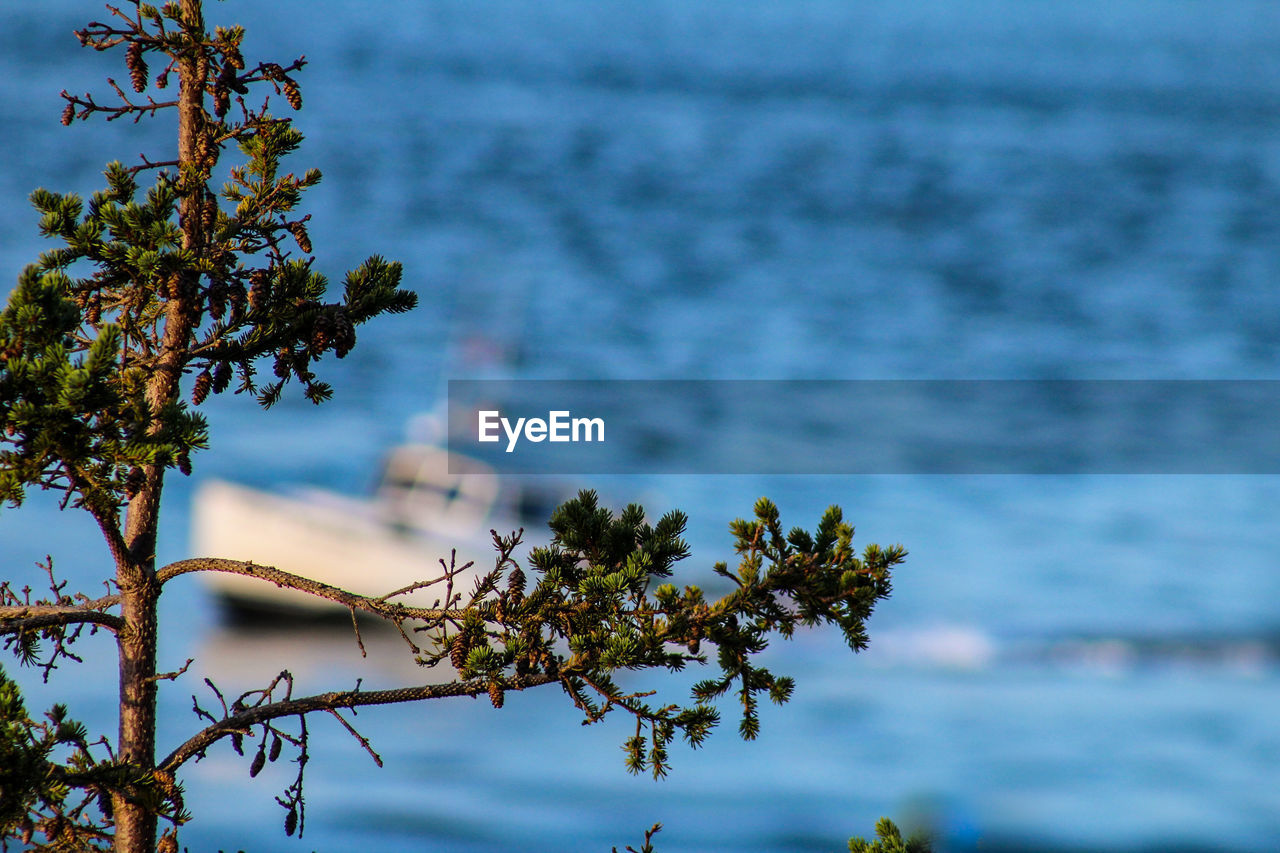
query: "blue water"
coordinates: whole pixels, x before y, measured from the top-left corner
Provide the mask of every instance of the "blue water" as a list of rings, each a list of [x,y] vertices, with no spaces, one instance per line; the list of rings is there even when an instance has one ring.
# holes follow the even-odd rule
[[[265,486],[297,480],[358,493],[412,415],[435,404],[445,378],[498,372],[529,378],[1278,378],[1280,348],[1280,21],[1271,2],[1168,0],[1085,2],[648,2],[461,0],[356,6],[283,0],[271,4],[209,3],[209,18],[249,25],[248,55],[281,60],[306,53],[303,166],[325,171],[308,207],[320,266],[334,278],[372,252],[401,260],[423,307],[365,330],[353,355],[328,367],[339,397],[320,410],[292,400],[264,415],[237,397],[210,405],[215,448],[198,459],[195,479],[218,475]],[[758,743],[737,742],[730,722],[704,751],[675,750],[673,776],[658,784],[622,770],[623,723],[585,730],[560,694],[513,695],[500,713],[469,699],[363,712],[359,720],[388,765],[381,770],[336,726],[317,721],[305,841],[285,840],[273,796],[290,780],[275,766],[250,783],[244,760],[219,750],[185,777],[195,820],[183,834],[191,850],[601,850],[632,843],[660,819],[659,850],[836,850],[880,816],[930,815],[954,849],[1265,851],[1280,844],[1280,582],[1275,477],[634,477],[600,482],[607,492],[692,514],[690,582],[729,552],[723,525],[769,493],[789,524],[813,524],[827,503],[841,503],[863,542],[903,542],[912,553],[871,626],[873,649],[855,659],[827,634],[806,634],[770,655],[799,681],[791,706],[769,711]],[[9,282],[42,247],[32,210],[16,203],[36,186],[91,192],[106,160],[166,150],[160,126],[60,127],[58,89],[101,91],[115,60],[79,50],[69,31],[99,12],[94,4],[59,0],[5,13],[0,33],[1,273]],[[166,744],[195,729],[189,701],[203,674],[244,690],[288,665],[306,687],[402,684],[422,676],[389,642],[366,664],[346,636],[249,634],[222,626],[198,584],[178,582],[166,600],[165,668],[196,656],[190,675],[164,690]],[[51,549],[62,574],[93,590],[106,558],[91,527],[39,501],[0,517],[6,576],[40,580],[31,563]],[[27,673],[32,703],[69,695],[77,715],[110,732],[112,662],[107,644],[89,640],[85,667],[43,688]],[[189,482],[173,482],[161,558],[184,557]]]

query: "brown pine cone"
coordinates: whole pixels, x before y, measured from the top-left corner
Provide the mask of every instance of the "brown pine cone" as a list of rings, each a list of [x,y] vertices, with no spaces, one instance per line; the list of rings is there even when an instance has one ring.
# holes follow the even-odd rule
[[[212,381],[212,377],[209,370],[205,369],[198,374],[195,381],[192,396],[192,401],[194,405],[201,405],[207,397],[211,389]]]
[[[333,314],[333,348],[338,358],[343,358],[349,353],[356,343],[356,334],[352,322],[344,311],[338,309]]]
[[[256,269],[249,275],[250,285],[250,289],[248,295],[248,302],[251,309],[255,309],[261,306],[264,301],[268,291],[268,280],[267,271],[260,269]]]
[[[143,45],[138,42],[132,42],[127,50],[126,57],[126,64],[130,73],[131,81],[135,92],[140,93],[146,89],[147,83],[148,69],[143,56]]]
[[[305,227],[301,222],[292,222],[288,227],[299,247],[304,253],[309,254],[312,252],[312,245]]]
[[[458,634],[454,638],[451,644],[450,651],[450,661],[455,669],[461,671],[466,661],[469,651],[468,642],[463,634]]]
[[[319,355],[329,348],[335,337],[336,329],[332,315],[328,312],[323,312],[317,316],[313,326],[308,346],[310,354],[314,357]]]

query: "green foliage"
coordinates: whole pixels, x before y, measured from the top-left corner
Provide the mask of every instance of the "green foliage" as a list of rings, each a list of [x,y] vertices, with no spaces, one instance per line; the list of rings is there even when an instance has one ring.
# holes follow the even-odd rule
[[[66,706],[56,704],[39,722],[29,717],[17,687],[0,666],[0,840],[18,839],[29,850],[70,851],[107,850],[110,845],[111,792],[124,792],[177,824],[188,819],[182,809],[180,788],[152,773],[141,773],[121,763],[94,758],[84,725],[68,718]]]
[[[68,296],[73,282],[59,269],[43,271],[33,266],[25,269],[0,318],[0,446],[0,499],[18,505],[28,484],[63,490],[79,504],[108,516],[133,490],[130,474],[145,465],[187,466],[190,451],[206,447],[207,432],[204,420],[177,401],[170,401],[159,409],[160,428],[153,430],[151,409],[145,395],[146,371],[138,365],[121,366],[118,356],[126,346],[120,325],[103,324],[92,339],[79,338],[79,310]]]
[[[599,505],[595,492],[584,491],[558,509],[551,519],[552,545],[532,551],[528,565],[540,577],[526,595],[524,571],[509,558],[516,540],[499,537],[499,566],[479,582],[456,619],[439,630],[436,649],[420,659],[429,666],[450,658],[463,678],[489,678],[494,705],[500,705],[505,678],[541,673],[554,676],[590,724],[619,708],[635,717],[636,729],[623,745],[628,770],[662,776],[668,770],[668,747],[677,733],[696,748],[721,719],[714,700],[733,690],[741,706],[740,735],[749,740],[759,732],[758,706],[761,695],[780,705],[790,698],[794,681],[755,663],[774,637],[790,638],[798,627],[832,623],[840,627],[853,651],[866,647],[865,622],[877,602],[890,594],[889,571],[906,557],[904,548],[868,546],[860,559],[852,549],[853,527],[843,522],[839,507],[828,508],[813,536],[798,528],[783,537],[776,506],[763,498],[755,504],[755,521],[735,521],[731,526],[740,560],[736,573],[720,562],[714,571],[735,585],[727,595],[711,601],[696,585],[679,589],[667,581],[676,563],[688,556],[683,512],[670,512],[651,526],[642,508],[633,504],[617,515]],[[718,674],[695,684],[688,704],[654,702],[653,691],[624,690],[616,679],[622,670],[676,670],[713,661]]]
[[[859,838],[850,838],[848,845],[849,853],[930,853],[932,846],[926,838],[912,837],[904,841],[897,826],[887,818],[882,818],[877,822],[876,830],[877,839],[872,843]]]
[[[100,50],[128,43],[127,60],[135,92],[166,87],[172,72],[204,75],[186,82],[211,96],[213,113],[202,110],[188,123],[194,132],[178,160],[130,167],[114,162],[105,170],[106,186],[85,204],[79,196],[38,189],[31,196],[43,235],[61,242],[23,272],[0,319],[0,501],[19,504],[28,486],[60,489],[70,501],[106,519],[147,484],[146,469],[176,467],[189,474],[191,453],[207,446],[207,425],[178,398],[177,378],[189,374],[192,405],[231,388],[252,393],[267,407],[276,402],[291,379],[300,383],[305,397],[319,404],[333,393],[313,369],[327,352],[342,359],[356,342],[355,327],[382,313],[407,311],[417,303],[415,294],[398,288],[402,267],[374,255],[348,274],[340,300],[326,301],[327,279],[315,270],[306,217],[296,213],[303,192],[321,180],[319,170],[280,174],[282,162],[304,139],[289,120],[245,105],[251,87],[273,87],[296,110],[302,101],[293,73],[306,63],[263,63],[247,70],[241,51],[243,28],[218,29],[211,35],[172,4],[159,9],[134,2],[134,15],[116,14],[126,25],[93,24],[79,33],[82,43]],[[161,107],[135,103],[111,108],[65,93],[64,123],[95,114],[153,116]],[[231,167],[220,205],[209,184],[225,147],[237,148],[245,162]],[[262,359],[271,359],[272,379],[260,384],[256,374]],[[157,168],[153,185],[140,195],[138,175]],[[160,73],[152,75],[146,57],[159,58]]]
[[[674,510],[652,524],[638,505],[613,514],[586,490],[551,517],[552,545],[532,551],[525,570],[511,558],[520,536],[494,536],[499,559],[469,593],[455,592],[447,571],[442,607],[426,611],[359,596],[276,571],[276,582],[374,613],[394,624],[425,666],[451,662],[463,682],[392,690],[374,701],[358,689],[294,698],[289,672],[229,702],[210,681],[223,716],[193,707],[208,726],[155,767],[156,683],[182,675],[156,673],[157,602],[168,577],[154,563],[163,475],[171,468],[190,474],[192,454],[209,443],[205,419],[195,411],[211,394],[245,391],[269,408],[292,381],[316,404],[333,394],[315,371],[327,354],[342,359],[356,343],[356,327],[381,314],[409,311],[417,297],[399,287],[402,268],[375,255],[345,275],[341,296],[329,296],[328,280],[316,269],[301,196],[322,179],[319,171],[286,172],[283,165],[304,140],[289,118],[268,111],[271,92],[298,111],[302,96],[294,76],[306,63],[244,62],[242,27],[206,29],[199,0],[150,4],[129,0],[77,34],[83,44],[102,51],[122,46],[135,98],[112,82],[119,105],[65,93],[64,124],[91,116],[151,118],[168,109],[178,112],[177,159],[106,166],[106,186],[87,200],[39,188],[32,195],[41,233],[58,244],[25,269],[0,316],[0,502],[19,504],[30,486],[60,490],[65,504],[86,508],[100,525],[115,564],[115,591],[97,599],[66,594],[47,563],[53,597],[32,602],[29,591],[0,581],[0,636],[22,663],[51,669],[86,625],[115,633],[122,672],[119,739],[94,741],[56,705],[40,722],[29,718],[16,688],[0,669],[0,843],[17,838],[29,849],[177,852],[176,833],[156,839],[157,816],[177,826],[187,819],[173,772],[225,736],[239,752],[248,733],[262,732],[249,775],[253,776],[287,747],[297,751],[298,776],[281,797],[287,835],[304,831],[302,773],[308,757],[307,713],[329,712],[378,760],[368,742],[338,712],[358,705],[484,692],[500,708],[507,690],[557,683],[590,725],[621,709],[635,721],[623,745],[628,770],[663,776],[676,734],[696,748],[720,721],[718,702],[732,692],[740,709],[738,731],[747,740],[759,734],[761,698],[780,704],[791,698],[794,682],[759,663],[771,642],[812,626],[835,624],[855,653],[867,646],[865,621],[891,590],[890,571],[906,557],[902,547],[852,549],[853,529],[832,506],[813,530],[783,530],[776,506],[762,497],[751,520],[731,524],[738,565],[716,564],[713,571],[732,588],[719,599],[669,580],[687,555],[684,514]],[[709,668],[684,702],[659,701],[656,690],[623,686],[653,670],[676,673],[692,663]],[[850,847],[854,852],[920,853],[886,821],[875,846]],[[252,565],[209,558],[200,568],[262,577]],[[411,621],[432,640],[420,649],[404,627]],[[296,736],[272,725],[281,716],[298,719]],[[179,77],[176,100],[163,100],[173,75]],[[646,833],[642,851],[651,851],[656,825]],[[242,158],[234,165],[219,164],[228,150]]]

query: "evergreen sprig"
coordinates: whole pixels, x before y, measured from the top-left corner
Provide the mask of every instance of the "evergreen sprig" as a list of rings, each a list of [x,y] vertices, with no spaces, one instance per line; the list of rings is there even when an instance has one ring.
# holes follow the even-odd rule
[[[898,827],[889,818],[881,818],[876,825],[876,840],[869,842],[860,838],[851,838],[848,843],[849,853],[930,853],[932,846],[928,838],[923,836],[913,836],[904,840]]]
[[[633,504],[616,515],[600,505],[596,494],[588,489],[556,510],[549,524],[554,535],[551,546],[532,550],[527,564],[539,578],[526,595],[524,571],[510,558],[516,539],[494,535],[500,554],[496,569],[480,580],[453,621],[440,627],[435,650],[420,657],[429,666],[450,658],[464,679],[488,678],[494,705],[500,705],[504,678],[544,673],[556,677],[589,725],[620,708],[635,717],[636,730],[624,743],[627,768],[659,777],[668,772],[668,746],[678,733],[696,748],[721,718],[714,701],[733,689],[741,704],[740,734],[748,740],[759,734],[759,697],[781,704],[790,699],[795,683],[755,662],[774,637],[790,638],[799,626],[838,624],[853,651],[866,648],[865,622],[877,602],[890,595],[889,573],[907,554],[902,547],[867,546],[860,559],[852,550],[853,527],[843,522],[839,507],[828,508],[813,536],[798,528],[783,537],[775,504],[763,498],[755,504],[755,521],[735,521],[731,526],[740,560],[736,574],[719,562],[714,571],[734,584],[732,591],[713,601],[693,584],[680,589],[668,582],[676,563],[688,557],[684,514],[674,510],[651,526],[642,507]],[[695,684],[688,704],[654,702],[652,691],[625,690],[616,680],[623,670],[675,670],[712,661],[719,673]]]
[[[93,754],[93,747],[103,747],[103,742],[90,742],[85,725],[69,718],[67,706],[56,703],[39,721],[29,716],[17,687],[0,666],[0,838],[21,841],[24,850],[70,853],[111,849],[111,793],[123,793],[175,824],[190,819],[182,804],[181,788],[166,773],[144,772],[108,757],[100,759]]]

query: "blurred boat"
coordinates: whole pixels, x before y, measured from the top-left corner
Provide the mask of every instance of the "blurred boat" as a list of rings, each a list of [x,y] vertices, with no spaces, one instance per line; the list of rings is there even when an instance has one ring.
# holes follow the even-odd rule
[[[279,494],[215,479],[199,486],[193,501],[192,549],[196,556],[245,560],[308,577],[352,592],[377,597],[442,575],[456,549],[455,565],[474,564],[454,578],[455,591],[468,591],[476,578],[492,569],[497,555],[490,530],[506,535],[524,527],[526,546],[546,543],[546,523],[562,495],[546,489],[518,488],[481,462],[426,443],[397,446],[387,457],[375,496],[361,499],[312,488]],[[240,575],[208,571],[201,576],[237,619],[344,616],[347,609],[319,598]],[[444,583],[395,597],[396,602],[429,607],[444,594]]]

